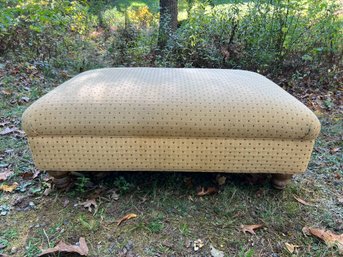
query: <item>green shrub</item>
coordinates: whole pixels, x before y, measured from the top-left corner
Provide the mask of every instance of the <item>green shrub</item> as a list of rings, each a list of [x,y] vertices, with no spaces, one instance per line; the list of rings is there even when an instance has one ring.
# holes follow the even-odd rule
[[[85,1],[65,1],[21,0],[5,0],[0,7],[0,44],[2,53],[11,51],[19,58],[47,60],[57,56],[63,55],[67,52],[74,46],[75,38],[87,34],[90,28],[94,26],[96,22],[96,18],[92,16],[88,16],[88,8]]]
[[[106,29],[115,29],[120,26],[124,26],[125,16],[122,12],[118,11],[116,7],[113,7],[113,8],[105,10],[102,15],[102,22]]]
[[[182,67],[233,68],[253,70],[277,78],[286,71],[288,84],[292,86],[297,84],[299,80],[315,81],[316,87],[329,86],[336,89],[340,84],[343,50],[343,21],[338,1],[319,0],[258,0],[254,1],[232,0],[205,1],[199,0],[180,1],[182,17],[187,19],[180,21],[176,33],[167,35],[164,47],[158,47],[159,16],[155,1],[148,2],[149,6],[132,1],[114,3],[108,0],[49,1],[37,0],[3,0],[0,4],[0,55],[13,55],[17,61],[37,61],[48,62],[52,68],[63,68],[68,67],[77,72],[97,67],[108,66],[159,66]],[[191,8],[186,2],[194,4]]]
[[[184,21],[176,34],[175,39],[170,41],[167,50],[175,53],[169,57],[173,60],[176,66],[217,67],[240,68],[271,71],[282,67],[285,61],[296,56],[300,62],[305,55],[311,58],[322,58],[326,54],[339,54],[342,50],[342,21],[336,13],[338,6],[334,1],[323,1],[318,5],[317,1],[269,0],[259,0],[246,3],[237,2],[232,4],[220,5],[213,7],[205,5],[199,5],[191,10],[188,20]]]

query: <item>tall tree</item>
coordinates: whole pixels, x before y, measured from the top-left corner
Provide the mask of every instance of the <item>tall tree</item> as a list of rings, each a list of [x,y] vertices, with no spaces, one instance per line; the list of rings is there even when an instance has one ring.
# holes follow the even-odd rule
[[[177,0],[160,0],[160,12],[159,33],[158,44],[161,50],[162,49],[164,48],[168,40],[176,30],[177,28],[178,20],[177,22],[178,10],[178,4]]]

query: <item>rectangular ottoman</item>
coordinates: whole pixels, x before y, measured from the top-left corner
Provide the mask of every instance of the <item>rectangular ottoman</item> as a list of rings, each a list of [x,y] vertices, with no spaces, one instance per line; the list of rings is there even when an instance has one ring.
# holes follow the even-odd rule
[[[150,68],[107,68],[84,72],[62,84],[32,104],[23,114],[23,128],[27,135],[35,164],[40,169],[49,171],[61,185],[66,181],[65,176],[71,171],[171,171],[208,172],[272,173],[274,186],[278,188],[283,188],[292,175],[306,171],[316,137],[320,130],[320,124],[317,118],[307,107],[267,78],[257,73],[239,70],[204,69]]]

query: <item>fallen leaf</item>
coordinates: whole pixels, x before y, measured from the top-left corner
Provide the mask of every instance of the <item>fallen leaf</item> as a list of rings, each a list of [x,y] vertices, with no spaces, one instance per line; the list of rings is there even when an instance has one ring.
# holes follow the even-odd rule
[[[21,101],[24,102],[29,102],[30,98],[28,97],[21,97]]]
[[[40,174],[40,170],[36,169],[35,170],[33,174],[32,179],[33,179],[37,178]]]
[[[212,245],[210,245],[210,252],[212,257],[224,257],[224,252],[217,249]]]
[[[263,224],[254,224],[252,225],[241,225],[240,227],[242,232],[245,233],[247,232],[251,234],[255,235],[255,231],[253,230],[258,229],[263,227]]]
[[[87,200],[84,202],[80,203],[80,206],[81,204],[84,208],[88,208],[88,211],[91,212],[92,212],[92,208],[93,206],[96,213],[97,207],[98,207],[96,202],[95,199],[90,199],[92,200]]]
[[[197,196],[204,196],[216,193],[218,192],[218,189],[214,187],[211,187],[207,188],[207,189],[206,191],[204,187],[202,187],[200,192],[197,193]]]
[[[0,191],[9,192],[11,192],[17,188],[19,184],[15,182],[13,184],[9,186],[10,185],[1,185],[0,187]]]
[[[116,191],[116,190],[113,189],[113,190],[108,191],[107,194],[110,195],[110,199],[115,200],[115,201],[119,200],[119,196]]]
[[[4,95],[11,95],[11,92],[6,90],[2,90],[1,93]]]
[[[302,199],[295,196],[293,196],[295,200],[304,205],[309,206],[314,206],[314,205],[309,203]]]
[[[21,173],[20,176],[25,180],[31,180],[33,176],[33,173],[29,172],[24,172],[26,173]]]
[[[0,123],[0,127],[4,127],[6,125],[10,124],[10,121],[5,121]]]
[[[194,251],[197,251],[203,247],[204,245],[203,241],[200,239],[198,239],[193,242],[193,247]]]
[[[65,199],[63,203],[63,207],[65,207],[71,202],[67,199]]]
[[[47,185],[48,187],[44,190],[43,195],[47,196],[51,193],[52,189],[52,185],[49,183],[47,183]]]
[[[27,180],[31,180],[37,178],[39,176],[40,172],[40,170],[36,170],[32,173],[33,172],[29,172],[21,173],[20,175],[23,179]]]
[[[81,237],[79,240],[78,245],[71,245],[67,244],[62,241],[59,242],[55,247],[46,249],[39,254],[38,257],[53,253],[59,253],[63,252],[68,253],[77,253],[82,256],[87,256],[89,251],[88,247],[86,243],[85,238]]]
[[[221,186],[225,184],[226,182],[227,177],[226,176],[222,176],[218,175],[216,177],[216,181],[219,186]]]
[[[187,249],[188,248],[191,246],[192,242],[188,239],[186,239],[184,243],[184,245]]]
[[[14,128],[7,127],[1,131],[0,134],[1,135],[6,135],[12,133],[19,130],[17,129],[19,128],[13,127]]]
[[[339,235],[335,234],[332,232],[327,230],[315,228],[308,227],[304,227],[302,230],[304,234],[311,235],[312,235],[324,241],[329,248],[330,248],[336,245],[338,247],[339,253],[343,253],[343,234]]]
[[[330,150],[331,154],[333,154],[340,151],[342,149],[340,147],[336,147],[331,149]]]
[[[290,253],[294,253],[295,249],[301,246],[291,244],[289,243],[285,243],[286,248]]]
[[[138,216],[135,214],[131,213],[129,214],[128,214],[123,217],[119,220],[118,219],[117,226],[118,226],[123,222],[128,220],[131,219],[135,218]]]
[[[10,176],[14,174],[14,172],[8,169],[4,170],[6,171],[0,173],[0,182],[3,181],[4,181]]]

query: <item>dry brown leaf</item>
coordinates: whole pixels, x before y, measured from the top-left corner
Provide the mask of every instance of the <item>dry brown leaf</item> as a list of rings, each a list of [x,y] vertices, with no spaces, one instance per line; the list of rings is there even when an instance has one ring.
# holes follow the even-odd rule
[[[18,128],[14,127],[13,128],[7,127],[6,128],[1,131],[0,130],[0,135],[5,135],[18,131]]]
[[[295,200],[304,205],[309,206],[314,206],[314,205],[309,203],[302,199],[295,196],[293,196]]]
[[[128,220],[131,219],[136,218],[137,216],[137,215],[133,213],[129,213],[131,214],[128,214],[123,217],[119,220],[118,219],[117,226],[118,226],[123,222]]]
[[[336,147],[331,149],[330,150],[331,154],[333,154],[340,151],[342,149],[340,147]]]
[[[0,182],[3,181],[4,181],[10,176],[14,174],[14,172],[8,169],[5,169],[5,171],[0,173]]]
[[[210,248],[210,253],[212,257],[224,257],[225,255],[225,253],[223,251],[216,249],[211,243]]]
[[[11,95],[11,92],[6,90],[2,90],[1,93],[4,95]]]
[[[198,239],[193,242],[193,247],[194,251],[198,251],[200,249],[204,246],[204,242],[200,239]]]
[[[300,247],[300,246],[287,243],[285,243],[286,248],[290,253],[294,253],[295,249],[299,247]]]
[[[36,169],[35,170],[33,174],[32,179],[33,179],[37,178],[40,174],[40,170]]]
[[[332,247],[336,245],[337,246],[340,253],[343,253],[343,234],[339,235],[335,234],[332,232],[327,230],[315,228],[308,227],[304,227],[302,230],[304,234],[311,235],[312,235],[324,241],[328,247]]]
[[[88,247],[86,243],[85,238],[81,237],[79,240],[79,245],[71,245],[67,244],[62,241],[59,242],[55,247],[44,250],[41,254],[38,255],[38,257],[53,253],[58,253],[62,252],[69,253],[77,253],[82,256],[87,256],[89,251]]]
[[[10,185],[1,185],[0,187],[0,191],[8,192],[12,192],[13,191],[17,188],[19,184],[15,182],[13,184],[9,186]]]
[[[254,235],[255,233],[255,231],[253,230],[261,228],[265,225],[261,224],[254,224],[252,225],[241,225],[240,228],[243,233],[246,233],[247,232]]]
[[[227,177],[226,176],[222,176],[218,175],[216,177],[216,181],[219,186],[221,186],[225,184],[226,182]]]
[[[204,196],[216,193],[218,192],[218,189],[214,187],[211,187],[207,188],[207,189],[206,191],[204,187],[202,187],[200,192],[197,193],[197,196]]]
[[[80,203],[80,205],[81,205],[85,208],[87,208],[89,212],[91,212],[94,210],[91,208],[95,207],[94,208],[95,213],[98,207],[95,199],[90,199],[92,200],[87,200],[84,202]]]
[[[43,195],[48,196],[52,190],[52,186],[49,182],[47,185],[48,187],[44,190]]]

